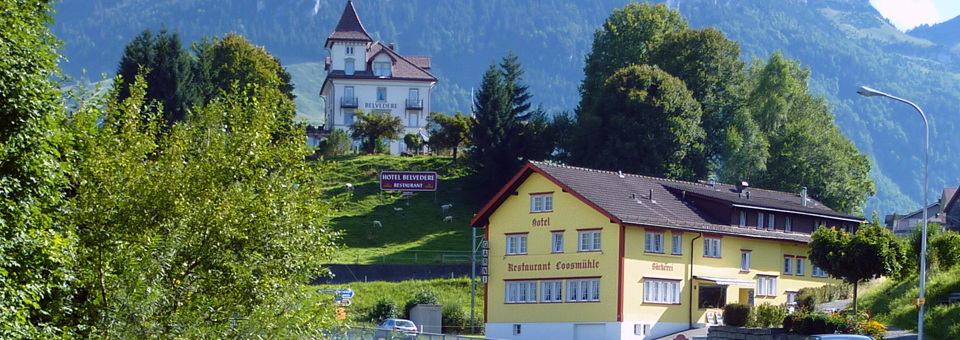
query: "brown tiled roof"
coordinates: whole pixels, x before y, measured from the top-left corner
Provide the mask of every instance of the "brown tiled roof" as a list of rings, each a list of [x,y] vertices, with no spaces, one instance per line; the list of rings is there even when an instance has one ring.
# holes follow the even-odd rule
[[[730,225],[728,221],[719,221],[683,199],[680,188],[698,189],[699,184],[637,175],[536,162],[530,162],[470,222],[473,227],[484,227],[490,214],[532,173],[539,173],[611,219],[611,222],[632,225],[659,227],[699,232],[801,242],[810,242],[809,234],[778,231],[761,230]],[[766,190],[750,189],[760,194],[755,196],[751,194],[751,201],[774,200],[770,205],[785,207],[787,198],[796,195]],[[840,214],[819,205],[823,208],[813,208],[820,214],[842,218],[862,220],[856,217]],[[718,193],[710,196],[727,202],[735,202],[736,192],[729,194]],[[800,209],[787,209],[801,213]],[[800,206],[798,197],[795,202]]]
[[[337,70],[329,71],[326,80],[322,86],[320,93],[322,93],[327,84],[330,79],[369,79],[392,80],[437,81],[437,78],[427,71],[382,44],[378,42],[371,45],[366,54],[367,61],[365,61],[367,66],[365,71],[355,71],[353,75],[348,75],[342,70]],[[392,73],[390,77],[383,77],[374,75],[371,65],[373,58],[380,54],[388,54],[394,62],[392,69]]]
[[[405,58],[411,62],[415,65],[425,70],[429,70],[431,68],[430,63],[430,57],[428,56],[407,56],[403,57]]]
[[[711,186],[707,184],[683,182],[678,182],[666,186],[677,192],[685,191],[689,194],[693,194],[725,201],[735,205],[764,209],[786,210],[804,214],[820,215],[845,219],[852,219],[860,221],[864,219],[836,212],[808,196],[806,206],[802,206],[802,197],[798,194],[747,187],[744,192],[750,195],[740,193],[735,186],[727,184],[717,183]]]
[[[369,42],[373,41],[361,23],[359,18],[351,1],[348,2],[338,24],[325,43],[326,48],[330,46],[332,40],[364,41]]]

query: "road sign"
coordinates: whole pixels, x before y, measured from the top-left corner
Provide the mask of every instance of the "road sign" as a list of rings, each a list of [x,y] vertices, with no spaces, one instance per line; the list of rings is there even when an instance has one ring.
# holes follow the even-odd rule
[[[481,275],[488,275],[488,272],[487,267],[481,267]]]
[[[345,320],[346,318],[346,309],[341,307],[337,308],[336,309],[336,319],[339,320]]]
[[[317,289],[316,293],[317,292],[319,294],[333,294],[337,291],[333,289]]]
[[[353,290],[349,288],[344,288],[346,289],[337,289],[336,292],[337,296],[341,297],[344,299],[349,299],[353,298],[355,294]]]
[[[380,175],[380,190],[385,191],[395,190],[411,192],[416,191],[437,191],[438,177],[436,172],[412,171],[383,171]]]
[[[481,276],[481,282],[482,284],[486,284],[488,281],[488,276]]]
[[[481,259],[481,266],[485,267],[488,266],[488,258],[484,257],[482,258]]]
[[[344,299],[337,302],[342,306],[349,306],[352,304],[352,300],[346,299]]]
[[[486,249],[490,248],[488,246],[488,241],[484,240],[481,243],[481,247],[482,249]]]

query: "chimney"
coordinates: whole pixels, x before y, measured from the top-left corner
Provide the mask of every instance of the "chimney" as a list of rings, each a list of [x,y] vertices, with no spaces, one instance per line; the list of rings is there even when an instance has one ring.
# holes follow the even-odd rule
[[[746,198],[747,199],[749,200],[750,198],[750,192],[748,191],[745,192]]]
[[[652,193],[653,195],[652,189],[650,189],[649,192],[649,198],[652,202],[653,198]]]
[[[747,181],[743,180],[736,184],[736,187],[738,191],[739,192],[743,192],[747,187],[748,189],[749,185]]]
[[[805,207],[807,206],[807,202],[808,198],[807,189],[806,187],[803,187],[801,191],[801,205]]]
[[[395,47],[394,43],[389,43],[389,46],[388,44],[389,49],[393,51],[394,49],[395,51]]]

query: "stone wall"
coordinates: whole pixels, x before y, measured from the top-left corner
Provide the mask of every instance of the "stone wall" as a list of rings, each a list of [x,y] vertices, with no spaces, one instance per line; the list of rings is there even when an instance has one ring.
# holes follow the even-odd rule
[[[727,326],[713,326],[708,329],[708,340],[804,340],[807,336],[796,334],[788,334],[783,328],[746,328]]]

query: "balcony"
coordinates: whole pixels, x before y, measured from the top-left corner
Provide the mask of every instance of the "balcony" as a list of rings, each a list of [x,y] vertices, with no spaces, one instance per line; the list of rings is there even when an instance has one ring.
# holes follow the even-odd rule
[[[341,97],[341,105],[339,105],[343,108],[358,108],[358,98],[356,97]]]
[[[419,99],[407,99],[406,102],[406,109],[409,110],[423,110],[423,100]]]

